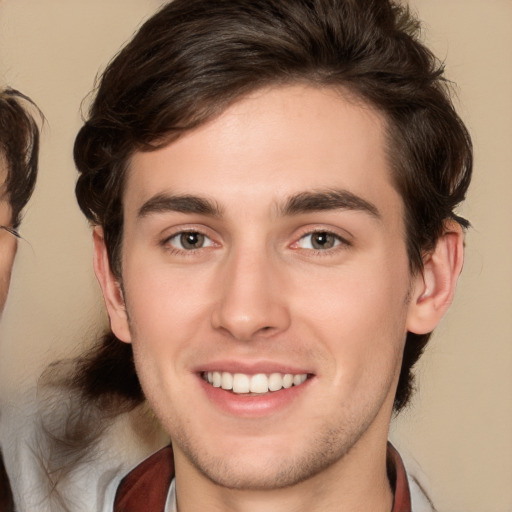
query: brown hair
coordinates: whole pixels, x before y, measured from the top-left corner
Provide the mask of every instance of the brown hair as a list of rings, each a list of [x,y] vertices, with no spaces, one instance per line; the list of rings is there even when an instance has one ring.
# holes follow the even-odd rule
[[[408,253],[412,271],[421,271],[424,254],[434,247],[446,219],[455,219],[466,228],[467,222],[454,214],[454,208],[464,199],[471,175],[472,149],[468,132],[453,107],[441,64],[418,39],[419,24],[405,8],[386,0],[222,0],[212,2],[197,0],[175,0],[165,6],[147,22],[108,66],[102,77],[87,120],[76,138],[74,156],[80,175],[76,188],[79,205],[90,221],[103,227],[112,270],[121,278],[120,260],[123,226],[122,206],[125,171],[132,153],[160,147],[218,115],[231,103],[251,91],[269,85],[299,82],[344,88],[383,112],[388,122],[389,151],[395,183],[404,201]],[[430,336],[408,334],[402,370],[395,401],[395,410],[400,410],[410,398],[413,379],[411,369],[421,354]],[[118,343],[113,338],[107,338],[106,344]],[[134,371],[131,358],[126,370]]]
[[[35,109],[42,118],[42,114],[28,97],[15,90],[8,88],[0,91],[0,155],[6,168],[6,175],[4,183],[5,191],[12,208],[12,216],[11,223],[14,228],[19,226],[21,219],[21,212],[31,196],[34,189],[37,175],[39,140],[39,130],[36,122],[28,109]]]
[[[39,137],[39,129],[34,119],[27,108],[31,107],[41,113],[29,98],[15,90],[9,88],[0,90],[0,167],[5,176],[0,184],[0,188],[11,206],[11,212],[10,227],[17,228],[21,220],[21,212],[32,194],[36,181],[38,161]],[[0,452],[0,510],[14,510],[14,503],[8,476],[5,470],[3,459]]]
[[[447,219],[455,219],[465,228],[469,223],[454,214],[454,209],[464,198],[471,178],[472,152],[470,137],[452,104],[442,65],[419,40],[419,23],[408,10],[390,0],[174,0],[150,18],[107,67],[99,82],[89,114],[76,139],[73,156],[80,174],[76,187],[77,202],[91,223],[103,227],[111,268],[121,280],[120,258],[123,232],[123,186],[131,155],[138,151],[152,151],[221,114],[230,104],[258,88],[297,82],[345,90],[378,109],[387,120],[388,148],[394,182],[405,204],[406,243],[412,272],[421,272],[424,255],[434,247]],[[129,411],[145,400],[136,374],[131,346],[121,342],[110,332],[69,370],[59,373],[59,366],[49,369],[44,381],[59,386],[64,382],[81,409],[68,424],[60,450],[64,455],[56,465],[46,456],[48,476],[58,475],[68,459],[78,463],[81,454],[97,440],[102,430],[117,413]],[[430,336],[408,333],[395,402],[395,412],[403,408],[411,395],[413,380],[412,370]],[[84,414],[84,401],[89,404],[91,415]]]

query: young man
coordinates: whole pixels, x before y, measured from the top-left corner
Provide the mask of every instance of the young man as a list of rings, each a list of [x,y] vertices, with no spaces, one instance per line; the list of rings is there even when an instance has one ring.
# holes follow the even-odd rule
[[[464,198],[470,179],[472,161],[470,137],[451,104],[438,60],[417,40],[417,22],[401,7],[385,0],[232,0],[228,1],[174,0],[147,22],[104,72],[90,114],[75,143],[75,159],[80,175],[77,186],[78,203],[94,227],[95,268],[105,299],[114,336],[106,337],[97,357],[79,379],[91,399],[107,393],[137,403],[145,396],[173,442],[112,485],[104,510],[192,511],[199,510],[410,511],[412,506],[402,459],[386,441],[391,415],[405,406],[412,390],[411,369],[452,300],[463,257],[463,228],[468,224],[453,211]]]
[[[37,171],[39,136],[37,124],[27,110],[24,104],[29,104],[30,100],[15,90],[3,88],[0,92],[0,315],[3,310],[9,287],[11,272],[17,247],[17,240],[19,236],[17,229],[21,220],[21,212],[31,195],[35,185]],[[12,495],[7,474],[5,470],[2,457],[0,452],[0,511],[5,512],[13,510],[13,504]]]

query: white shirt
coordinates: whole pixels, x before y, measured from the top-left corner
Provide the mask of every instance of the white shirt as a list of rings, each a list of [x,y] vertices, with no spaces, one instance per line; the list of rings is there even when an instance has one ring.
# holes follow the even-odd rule
[[[430,502],[414,478],[408,476],[409,487],[411,494],[411,507],[414,512],[435,512]],[[175,480],[173,479],[170,486],[166,502],[164,512],[178,512],[177,508],[175,484]],[[111,508],[109,512],[113,512]],[[113,497],[112,502],[113,504]]]

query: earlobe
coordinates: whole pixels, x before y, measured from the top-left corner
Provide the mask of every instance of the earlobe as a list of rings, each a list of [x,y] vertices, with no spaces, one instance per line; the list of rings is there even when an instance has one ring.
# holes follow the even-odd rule
[[[413,287],[407,320],[407,331],[418,334],[425,334],[434,330],[452,303],[458,278],[463,264],[463,247],[464,235],[461,227],[457,222],[449,220],[445,224],[443,233],[437,242],[434,250],[425,256],[424,261],[423,271],[414,278]]]
[[[94,259],[94,270],[102,291],[109,318],[111,328],[113,332],[118,339],[127,343],[131,343],[131,338],[127,314],[122,291],[119,281],[112,272],[109,261],[102,228],[98,226],[93,229]]]

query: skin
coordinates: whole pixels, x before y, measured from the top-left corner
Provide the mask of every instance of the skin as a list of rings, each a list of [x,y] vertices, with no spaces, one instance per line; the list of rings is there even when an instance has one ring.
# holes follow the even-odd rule
[[[7,296],[9,287],[12,269],[17,248],[17,239],[10,233],[2,229],[0,231],[0,312],[3,311]],[[10,203],[5,193],[5,186],[3,185],[0,188],[0,225],[10,226],[12,219],[12,211]],[[5,170],[0,157],[0,182],[3,184],[5,177]]]
[[[392,183],[386,148],[384,119],[377,111],[335,90],[296,85],[258,91],[232,105],[221,116],[158,151],[134,154],[129,169],[124,198],[122,282],[109,269],[101,228],[95,230],[95,267],[106,301],[113,330],[120,339],[133,344],[137,371],[147,398],[172,439],[175,455],[178,504],[181,512],[197,510],[270,511],[389,511],[393,502],[385,467],[386,442],[406,332],[431,332],[449,305],[462,261],[462,236],[458,227],[449,225],[433,253],[425,256],[425,271],[411,276],[404,241],[403,202]],[[229,391],[214,391],[200,376],[204,369],[267,373],[269,367],[309,374],[306,384],[265,397],[234,397]],[[192,248],[182,245],[184,230],[202,235]],[[337,190],[335,204],[326,205],[325,196]],[[299,199],[311,194],[309,205]],[[184,203],[183,196],[197,198]]]

